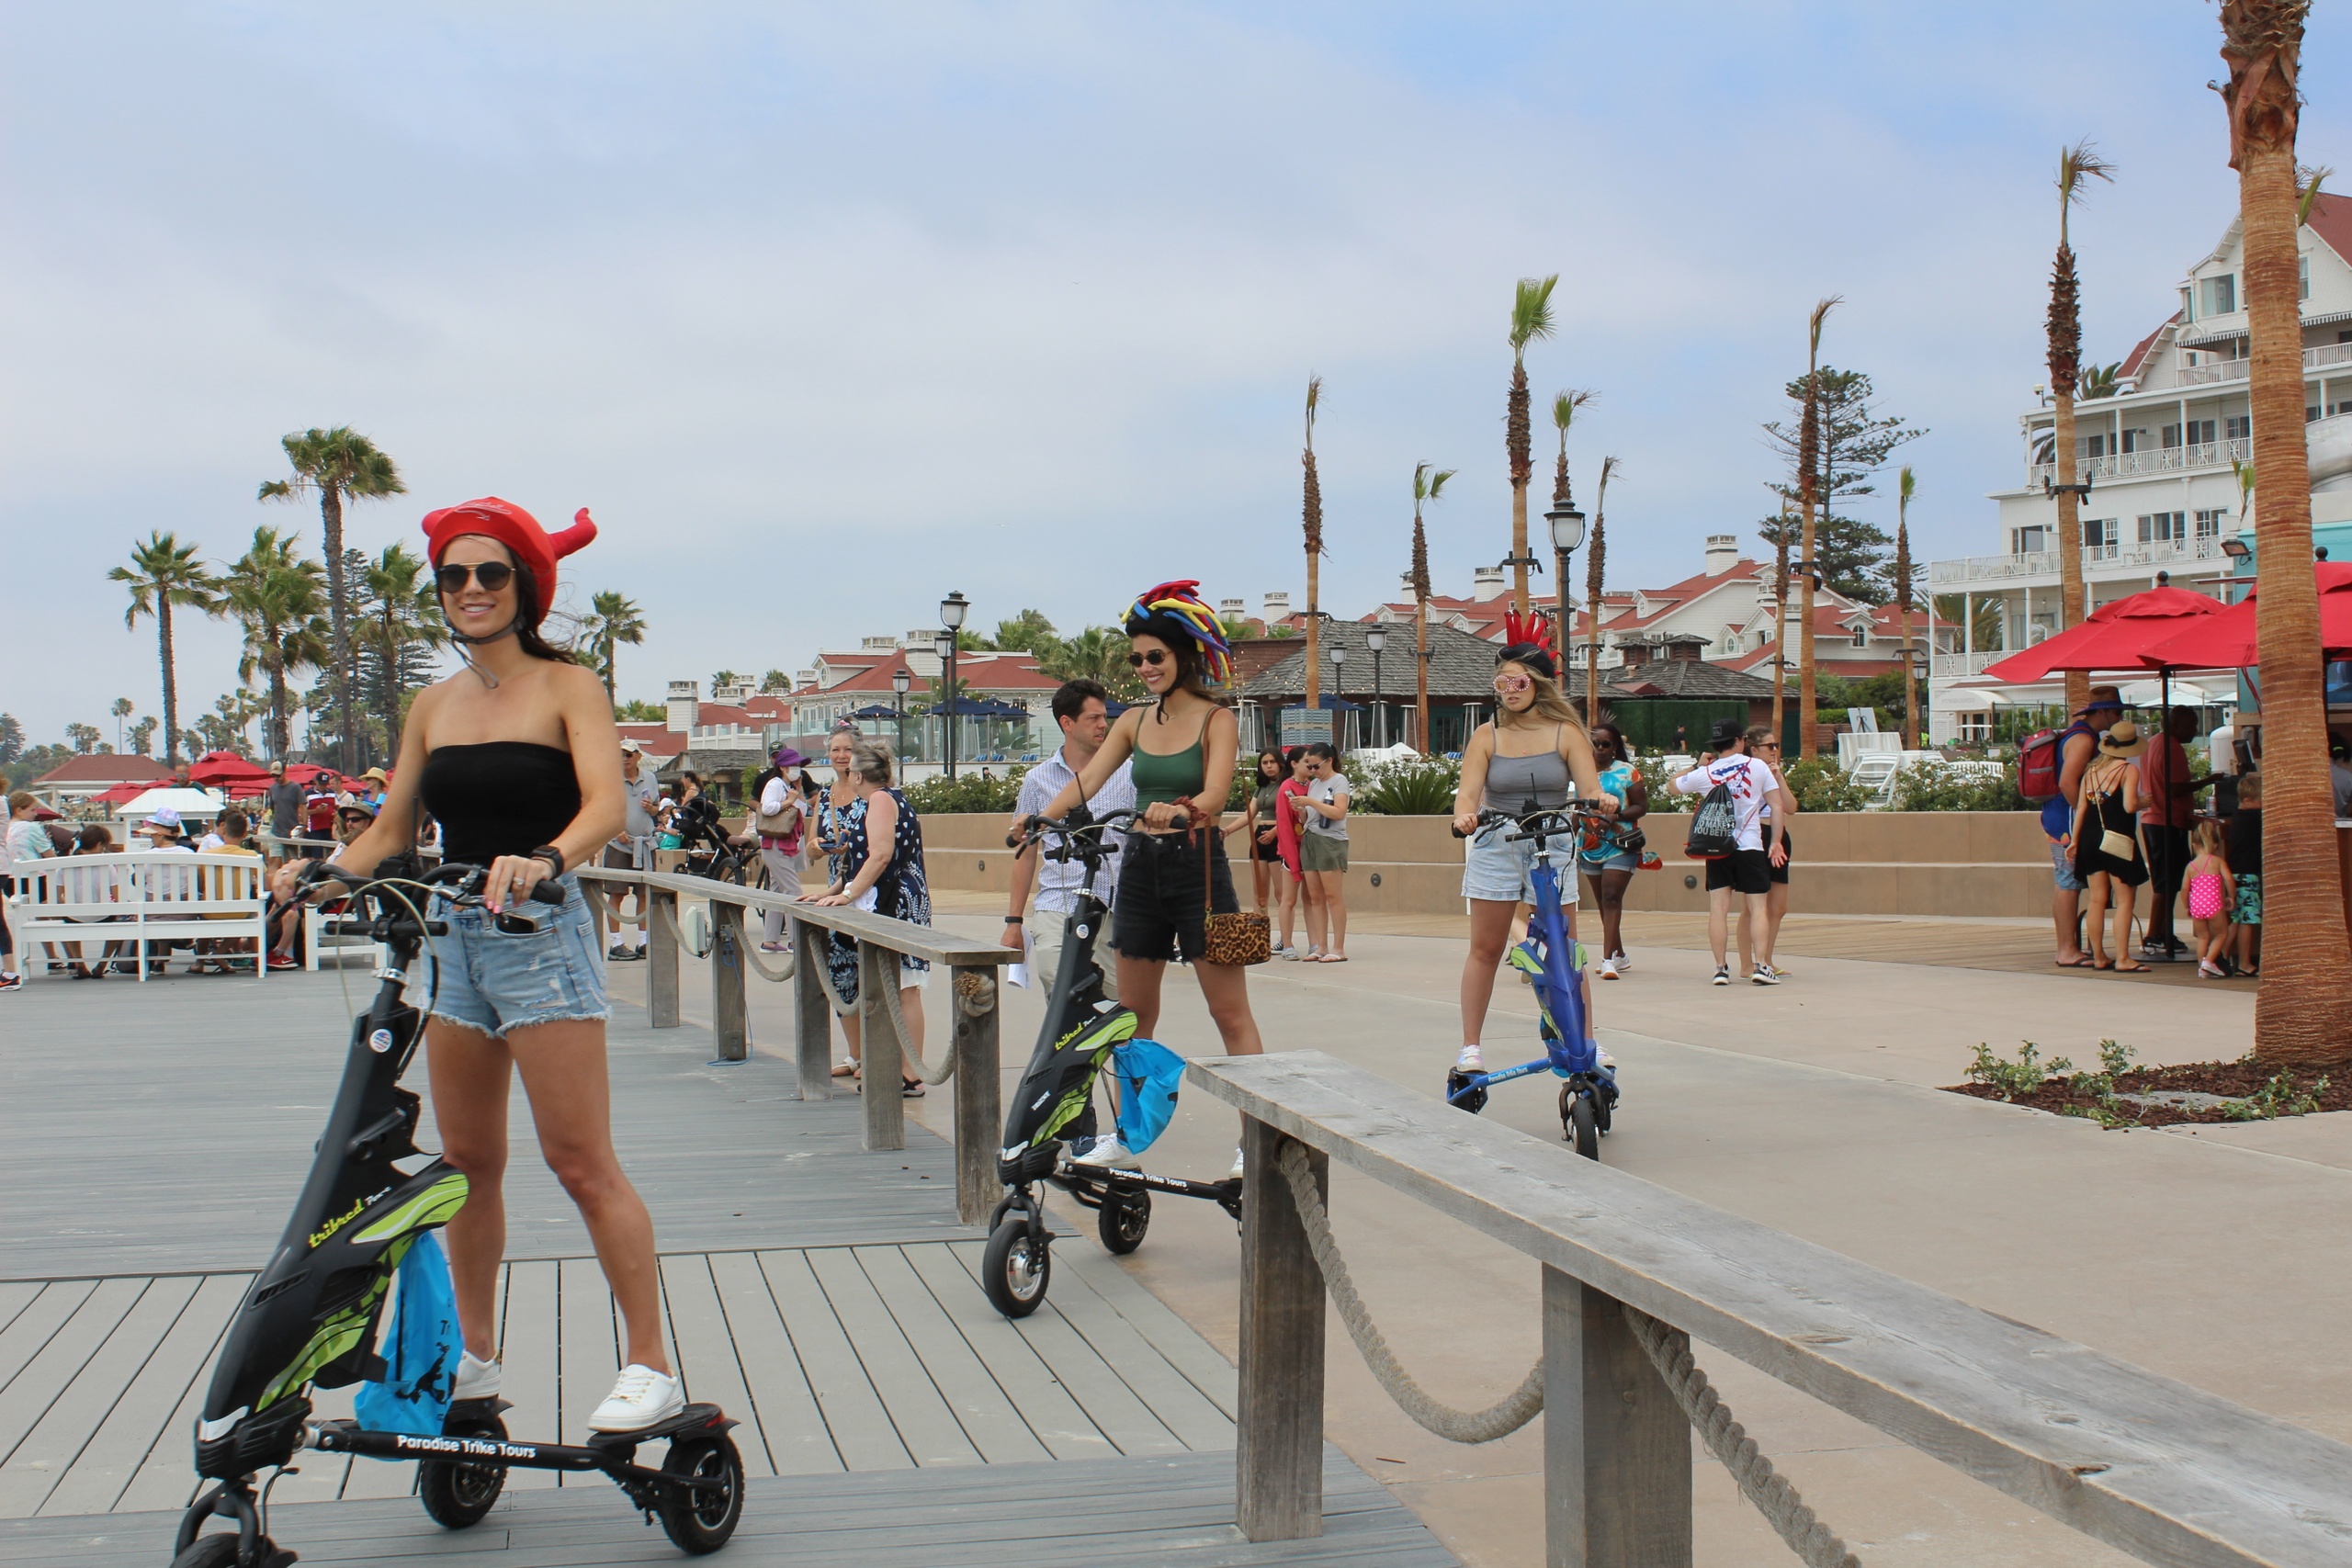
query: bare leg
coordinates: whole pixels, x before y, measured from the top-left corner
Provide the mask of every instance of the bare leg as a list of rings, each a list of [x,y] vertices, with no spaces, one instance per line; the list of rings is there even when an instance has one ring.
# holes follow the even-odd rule
[[[850,1060],[862,1064],[862,1010],[853,1009],[849,1013],[836,1015],[844,1033],[846,1054]]]
[[[1623,900],[1633,877],[1633,873],[1620,869],[1603,870],[1594,883],[1603,941],[1603,958],[1612,956],[1624,951],[1622,934]]]
[[[925,1032],[925,1020],[922,1003],[922,992],[919,987],[908,986],[900,990],[900,1010],[905,1023],[906,1036],[903,1045],[907,1065],[919,1069],[922,1065],[922,1052]]]
[[[670,1372],[663,1346],[653,1229],[645,1205],[620,1168],[612,1146],[605,1024],[597,1021],[566,1021],[521,1028],[510,1033],[508,1048],[522,1077],[545,1161],[581,1211],[611,1291],[620,1306],[627,1328],[626,1362]]]
[[[2104,919],[2108,906],[2109,878],[2106,873],[2095,873],[2089,877],[2081,900],[2083,917],[2083,931],[2088,950],[2088,955],[2096,965],[2104,966],[2107,959],[2101,946],[2104,929]]]
[[[1515,901],[1469,899],[1470,940],[1460,987],[1462,1042],[1464,1045],[1479,1044],[1497,976],[1519,906]]]
[[[1116,963],[1121,1000],[1137,1018],[1136,1034],[1148,1038],[1153,1037],[1160,1007],[1161,987],[1167,965],[1164,960],[1139,959],[1118,953]]]
[[[1279,898],[1282,946],[1286,949],[1292,947],[1298,908],[1300,881],[1290,874],[1286,864],[1277,863],[1275,867],[1277,894]]]
[[[2078,941],[2082,895],[2075,889],[2057,888],[2053,899],[2053,921],[2056,932],[2056,960],[2062,964],[2075,964],[2086,956]]]
[[[1311,950],[1324,950],[1326,942],[1327,925],[1318,872],[1304,871],[1301,879],[1301,897],[1306,904],[1305,921]]]
[[[1253,890],[1256,912],[1262,914],[1268,913],[1272,884],[1272,873],[1275,870],[1275,864],[1257,858],[1253,847],[1251,857],[1253,871]]]
[[[1228,1055],[1244,1055],[1262,1054],[1262,1041],[1249,1005],[1245,969],[1238,965],[1215,964],[1204,962],[1192,965]]]
[[[485,1361],[496,1357],[495,1292],[506,1234],[502,1183],[507,1157],[507,1104],[514,1063],[506,1044],[478,1032],[433,1018],[426,1023],[426,1046],[433,1108],[444,1159],[469,1179],[468,1201],[445,1226],[454,1293],[466,1348]]]
[[[2119,879],[2113,879],[2113,918],[2112,937],[2119,964],[2132,958],[2134,952],[2131,940],[2131,930],[2136,900],[2136,889]]]
[[[1344,901],[1344,871],[1327,871],[1308,874],[1318,883],[1329,943],[1327,952],[1335,956],[1345,956],[1346,912]]]
[[[1730,887],[1720,887],[1709,891],[1709,934],[1712,952],[1718,969],[1727,968],[1726,953],[1729,938],[1730,913],[1733,891]]]
[[[1762,951],[1758,954],[1759,961],[1768,965],[1772,964],[1779,932],[1785,916],[1789,900],[1789,884],[1773,882],[1766,897]]]

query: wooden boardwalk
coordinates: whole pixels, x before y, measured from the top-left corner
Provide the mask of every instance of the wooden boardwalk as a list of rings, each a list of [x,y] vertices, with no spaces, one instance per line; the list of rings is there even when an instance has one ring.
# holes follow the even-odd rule
[[[1325,1532],[1319,1539],[1250,1545],[1235,1528],[1235,1474],[1230,1453],[962,1468],[933,1472],[918,1486],[878,1472],[752,1480],[740,1531],[715,1562],[749,1568],[1075,1568],[1136,1562],[1157,1568],[1252,1568],[1263,1564],[1345,1564],[1363,1568],[1451,1568],[1456,1562],[1403,1506],[1333,1449],[1326,1448]],[[462,1534],[439,1530],[411,1500],[279,1506],[271,1510],[273,1535],[310,1563],[376,1563],[426,1559],[448,1568],[583,1568],[684,1561],[660,1532],[642,1528],[616,1487],[605,1483],[507,1495],[483,1523]],[[0,1522],[0,1564],[84,1564],[90,1568],[154,1568],[167,1560],[176,1515],[140,1514]]]
[[[650,1031],[640,1010],[621,1007],[611,1032],[616,1141],[661,1237],[665,1336],[691,1394],[729,1410],[754,1485],[733,1560],[974,1564],[1015,1552],[1046,1564],[1136,1555],[1155,1563],[1451,1562],[1423,1527],[1335,1451],[1331,1534],[1320,1541],[1249,1547],[1232,1527],[1235,1371],[1221,1355],[1085,1237],[1059,1249],[1049,1303],[1018,1325],[990,1309],[977,1281],[978,1234],[956,1223],[949,1147],[912,1122],[906,1151],[865,1153],[855,1097],[803,1103],[788,1060],[716,1065],[703,1030]],[[325,976],[34,985],[10,999],[0,1055],[0,1562],[158,1562],[194,1486],[190,1433],[218,1347],[258,1261],[274,1247],[334,1088],[347,1031],[344,987]],[[414,1466],[308,1454],[274,1491],[276,1531],[309,1561],[368,1562],[414,1554],[516,1564],[671,1561],[675,1552],[605,1479],[516,1471],[500,1512],[461,1538],[433,1528],[412,1499]],[[575,1439],[617,1371],[616,1312],[572,1207],[537,1161],[524,1098],[516,1094],[501,1318],[510,1431]],[[345,1389],[318,1396],[322,1416],[348,1414]]]

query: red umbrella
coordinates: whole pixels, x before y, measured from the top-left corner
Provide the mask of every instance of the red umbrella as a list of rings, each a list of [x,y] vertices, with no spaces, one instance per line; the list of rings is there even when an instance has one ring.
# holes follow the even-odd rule
[[[2225,607],[2208,595],[2161,585],[2099,607],[2082,622],[1987,668],[1983,674],[1993,681],[2016,683],[2033,682],[2063,671],[2146,672],[2166,668],[2217,667],[2228,662],[2152,657],[2152,649],[2180,633],[2194,619],[2220,615]]]
[[[189,781],[194,784],[207,785],[221,784],[226,785],[255,782],[266,784],[270,776],[266,768],[232,751],[215,750],[205,754],[189,766]]]
[[[2174,664],[2222,668],[2249,668],[2259,663],[2255,599],[2258,582],[2245,601],[2211,617],[2183,627],[2156,646],[2162,657]],[[2340,657],[2352,652],[2352,562],[2315,562],[2322,647],[2330,656]]]
[[[114,805],[124,804],[157,786],[153,781],[125,781],[88,797],[93,804]]]

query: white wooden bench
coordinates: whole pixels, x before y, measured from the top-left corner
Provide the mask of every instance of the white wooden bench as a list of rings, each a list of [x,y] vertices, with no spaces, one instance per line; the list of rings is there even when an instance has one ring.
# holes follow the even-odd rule
[[[16,890],[8,900],[8,916],[26,974],[46,976],[51,966],[96,962],[111,943],[127,945],[144,981],[149,958],[167,956],[172,943],[208,940],[237,942],[225,956],[243,959],[248,942],[256,977],[264,970],[266,943],[265,863],[259,856],[148,851],[78,855],[15,863]],[[81,959],[47,951],[50,943],[78,943]]]

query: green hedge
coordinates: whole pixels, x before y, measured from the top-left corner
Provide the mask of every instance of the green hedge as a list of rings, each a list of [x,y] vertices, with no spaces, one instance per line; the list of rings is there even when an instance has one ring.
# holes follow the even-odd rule
[[[1002,776],[984,776],[978,773],[966,773],[955,779],[933,778],[908,787],[904,793],[918,816],[965,813],[1011,814],[1017,802],[1021,781],[1027,769],[1017,766]]]
[[[2017,789],[2014,772],[2006,770],[1997,776],[1973,776],[1938,762],[1904,769],[1896,777],[1890,808],[1898,811],[2011,811],[2032,809]]]

